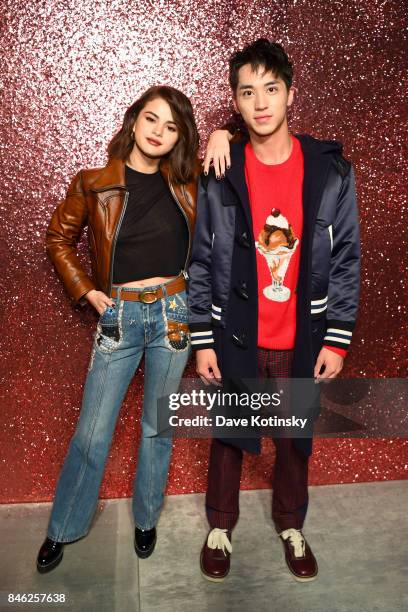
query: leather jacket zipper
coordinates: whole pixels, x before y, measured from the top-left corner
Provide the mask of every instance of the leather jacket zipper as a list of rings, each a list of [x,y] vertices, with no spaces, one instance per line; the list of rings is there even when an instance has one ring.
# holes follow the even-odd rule
[[[110,296],[112,288],[113,271],[114,261],[114,257],[116,246],[117,239],[123,219],[126,210],[129,194],[126,190],[124,201],[115,234],[112,244],[111,259],[110,271],[109,284],[109,288],[108,295]]]
[[[187,264],[189,260],[190,255],[191,243],[191,232],[187,216],[177,197],[175,193],[175,191],[169,179],[168,180],[168,184],[173,197],[175,200],[185,219],[187,225],[188,231],[189,240],[188,243],[188,250],[187,255],[184,266],[183,273],[187,280],[188,276],[186,269]]]

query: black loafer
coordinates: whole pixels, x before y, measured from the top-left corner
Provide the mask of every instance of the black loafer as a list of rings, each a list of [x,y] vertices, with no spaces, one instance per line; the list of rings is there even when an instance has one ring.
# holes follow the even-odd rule
[[[149,530],[142,530],[135,526],[135,536],[134,545],[136,553],[139,558],[146,558],[150,556],[153,552],[155,547],[157,537],[156,534],[156,528],[154,527]]]
[[[54,569],[61,562],[63,555],[63,549],[64,545],[63,543],[54,541],[48,538],[46,538],[39,551],[37,558],[37,568],[38,572],[42,573],[46,573]]]

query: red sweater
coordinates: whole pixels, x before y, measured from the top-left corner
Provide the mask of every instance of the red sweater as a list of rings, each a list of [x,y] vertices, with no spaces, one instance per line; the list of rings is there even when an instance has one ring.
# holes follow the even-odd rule
[[[284,163],[271,165],[263,164],[256,156],[249,141],[245,149],[245,172],[249,195],[256,249],[258,282],[258,347],[278,350],[293,349],[295,340],[296,328],[296,289],[299,271],[303,218],[302,195],[304,170],[303,155],[299,141],[292,136],[293,148],[290,156]],[[345,357],[346,351],[330,347],[325,347]]]

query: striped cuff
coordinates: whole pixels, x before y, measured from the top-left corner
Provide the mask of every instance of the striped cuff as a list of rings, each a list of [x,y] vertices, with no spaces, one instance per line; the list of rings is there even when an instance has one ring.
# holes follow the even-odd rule
[[[314,299],[311,300],[311,314],[314,315],[320,315],[320,313],[323,313],[326,309],[327,311],[327,305],[328,297],[327,295],[322,298]]]
[[[213,304],[212,305],[212,318],[216,320],[216,321],[220,321],[221,319],[222,309],[219,307]]]
[[[192,348],[197,350],[209,348],[214,348],[214,342],[213,333],[211,328],[211,324],[207,323],[190,323],[189,326],[191,337],[191,342]]]
[[[352,337],[352,333],[354,326],[354,322],[350,322],[335,320],[327,320],[327,327],[325,336],[322,343],[328,347],[332,346],[337,348],[348,350]]]

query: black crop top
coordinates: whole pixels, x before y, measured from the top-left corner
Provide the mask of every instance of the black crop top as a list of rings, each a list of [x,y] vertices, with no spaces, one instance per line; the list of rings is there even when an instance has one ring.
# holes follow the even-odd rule
[[[188,244],[188,229],[186,220],[178,205],[174,200],[164,179],[159,171],[153,174],[140,173],[125,165],[125,176],[126,186],[129,193],[127,205],[117,239],[114,257],[113,276],[113,283],[120,284],[147,278],[159,276],[177,276],[183,268],[187,256]]]

